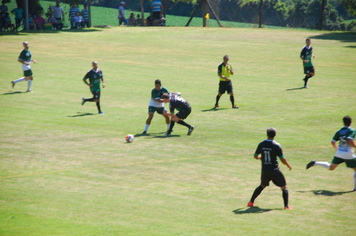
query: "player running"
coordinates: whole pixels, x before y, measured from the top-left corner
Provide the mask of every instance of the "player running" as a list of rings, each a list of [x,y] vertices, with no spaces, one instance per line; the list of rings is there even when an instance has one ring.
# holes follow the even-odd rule
[[[102,87],[105,88],[105,82],[102,71],[98,68],[98,64],[97,61],[93,61],[92,64],[92,69],[84,76],[83,81],[85,84],[89,86],[91,91],[93,95],[93,97],[88,99],[82,98],[82,105],[84,105],[86,101],[87,102],[96,102],[96,105],[98,110],[98,114],[104,115],[105,114],[101,111],[100,104],[100,93],[101,91],[100,84],[102,81]],[[88,84],[87,79],[89,79],[89,83]]]
[[[22,77],[14,81],[11,81],[12,87],[13,89],[15,85],[15,84],[19,82],[26,81],[28,82],[28,85],[27,92],[32,92],[31,87],[31,86],[33,79],[33,73],[31,69],[31,62],[37,63],[36,62],[36,60],[31,59],[32,55],[30,51],[29,50],[29,43],[26,41],[22,43],[24,48],[19,57],[18,60],[22,65],[22,69],[24,74],[24,77]]]
[[[331,164],[327,162],[312,161],[307,164],[306,169],[308,169],[314,166],[320,166],[328,169],[332,171],[341,163],[345,162],[347,167],[354,169],[354,191],[356,191],[356,157],[353,149],[356,148],[355,139],[356,132],[355,129],[351,128],[352,120],[350,116],[344,116],[343,119],[344,127],[337,131],[332,139],[331,144],[334,148],[336,152]],[[339,142],[339,145],[337,146],[336,142]]]
[[[165,103],[169,102],[170,110],[171,114],[167,114],[171,117],[171,121],[170,126],[166,134],[166,135],[170,135],[174,126],[175,122],[182,125],[187,127],[188,131],[187,135],[191,135],[194,129],[194,125],[193,127],[182,120],[187,118],[191,112],[191,107],[187,101],[181,97],[176,94],[172,94],[170,95],[167,93],[163,93],[162,98],[163,102]],[[175,108],[179,111],[178,113],[174,114],[174,113]],[[167,113],[167,111],[164,112]]]

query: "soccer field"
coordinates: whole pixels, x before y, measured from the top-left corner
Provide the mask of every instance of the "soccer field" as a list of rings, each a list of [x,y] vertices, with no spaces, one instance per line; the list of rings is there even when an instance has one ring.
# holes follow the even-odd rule
[[[340,235],[351,236],[355,234],[356,194],[353,190],[353,171],[342,164],[333,172],[317,167],[306,170],[305,166],[310,160],[331,161],[335,152],[330,143],[335,132],[342,127],[342,116],[349,115],[356,121],[356,34],[319,31],[219,28],[174,28],[116,27],[109,29],[30,33],[22,32],[0,36],[1,49],[0,92],[0,235],[34,235],[190,235]],[[255,200],[256,208],[245,207],[255,188],[259,185],[261,164],[252,157],[259,142],[265,139],[267,127],[275,127],[277,131],[276,141],[280,143],[292,170],[280,164],[288,184],[291,211],[284,210],[281,190],[272,184]],[[185,127],[175,124],[173,136],[165,137],[166,126],[162,116],[155,114],[147,136],[141,136],[147,117],[148,103],[155,79],[160,79],[163,86],[171,91],[179,91],[192,107],[192,112],[185,122],[196,126],[190,137]],[[241,109],[232,109],[227,93],[220,98],[220,109],[213,109],[218,87],[217,68],[224,54],[228,54],[235,73],[232,77],[236,103]],[[106,86],[101,93],[101,107],[105,115],[98,115],[95,104],[88,102],[81,107],[81,99],[92,95],[81,79],[91,69],[92,60],[96,60],[105,77]],[[22,76],[21,65],[17,61],[23,42],[28,40],[33,59],[38,61],[32,65],[34,76],[31,93],[26,93],[27,83],[18,83],[13,90],[10,82]],[[307,37],[311,38],[316,57],[313,61],[317,75],[310,80],[308,89],[303,89],[303,70],[299,55]],[[133,143],[125,143],[126,134],[136,135]]]

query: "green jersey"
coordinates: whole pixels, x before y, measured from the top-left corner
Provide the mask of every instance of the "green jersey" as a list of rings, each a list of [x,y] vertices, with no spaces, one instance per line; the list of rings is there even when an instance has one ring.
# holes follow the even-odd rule
[[[100,87],[101,81],[103,78],[103,74],[101,70],[99,69],[95,70],[91,69],[84,77],[83,79],[85,80],[89,79],[89,83],[93,86],[90,87],[91,91],[100,91],[101,89]]]
[[[25,62],[31,63],[31,58],[32,56],[30,51],[25,49],[20,53],[19,58],[19,59],[23,60]],[[23,71],[29,70],[31,69],[31,65],[30,64],[28,65],[22,64],[22,67]]]
[[[344,159],[352,159],[356,158],[356,157],[353,152],[353,147],[348,144],[348,139],[354,140],[355,138],[356,131],[353,128],[349,127],[344,127],[335,133],[335,134],[332,141],[335,142],[339,141],[339,145],[337,150],[335,156]]]
[[[160,90],[153,89],[151,93],[151,98],[149,102],[149,106],[161,108],[162,107],[164,107],[164,102],[160,102],[155,99],[161,99],[161,96],[165,93],[171,94],[170,93],[165,87],[161,87]]]
[[[303,66],[306,67],[312,67],[313,65],[311,59],[312,59],[313,49],[310,45],[309,49],[306,45],[302,50],[300,56],[303,60],[308,60],[308,62],[307,63],[303,62]]]

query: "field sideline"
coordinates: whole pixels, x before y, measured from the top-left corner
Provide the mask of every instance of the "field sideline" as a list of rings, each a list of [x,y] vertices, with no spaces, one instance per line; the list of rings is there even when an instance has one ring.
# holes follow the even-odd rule
[[[95,28],[81,31],[41,32],[30,34],[22,32],[0,36],[2,59],[0,74],[0,122],[2,131],[0,137],[0,235],[253,235],[354,235],[355,193],[351,191],[353,187],[352,171],[342,165],[332,172],[319,168],[305,169],[305,165],[312,159],[330,162],[335,152],[329,143],[336,130],[342,127],[342,117],[347,114],[356,119],[356,34],[320,31],[230,28],[130,27],[115,27],[108,29]],[[247,209],[246,205],[260,179],[260,163],[252,158],[258,143],[265,138],[265,130],[269,127],[277,128],[276,141],[281,143],[286,157],[293,169],[289,171],[281,164],[289,186],[291,211],[284,211],[281,190],[272,184],[257,199],[255,208]],[[192,107],[192,113],[185,122],[196,126],[193,134],[188,137],[186,128],[176,124],[173,135],[166,138],[164,119],[156,113],[146,136],[141,136],[147,116],[148,101],[156,79],[161,79],[163,85],[171,91],[179,91]],[[101,105],[105,115],[98,115],[95,104],[87,103],[81,107],[81,97],[91,97],[88,89],[81,80],[96,59],[106,79],[106,87],[102,91]],[[218,86],[217,67],[227,53],[236,74],[232,78],[238,110],[233,110],[226,94],[220,99],[220,109],[213,109]],[[20,64],[16,61],[25,40],[29,42],[32,54],[37,63],[32,66],[34,74],[33,93],[25,93],[28,83],[18,83],[12,90],[10,82],[22,76]],[[303,89],[303,73],[299,54],[307,37],[311,37],[315,56],[316,76],[310,80],[309,89]],[[135,135],[135,141],[129,145],[124,139],[129,132]]]

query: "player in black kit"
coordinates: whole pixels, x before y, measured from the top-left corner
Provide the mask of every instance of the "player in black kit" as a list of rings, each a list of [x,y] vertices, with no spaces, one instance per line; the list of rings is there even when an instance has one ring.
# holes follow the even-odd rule
[[[269,186],[269,182],[272,181],[276,186],[281,187],[282,191],[282,195],[284,200],[284,209],[288,210],[292,208],[288,204],[288,198],[289,196],[284,176],[280,170],[278,164],[277,155],[282,163],[288,167],[291,171],[291,167],[287,161],[284,157],[280,144],[274,141],[274,138],[276,134],[276,130],[273,128],[267,128],[267,139],[259,143],[259,144],[254,155],[254,159],[261,160],[262,164],[261,184],[255,190],[250,200],[247,205],[249,207],[253,207],[255,199],[256,199],[265,187]]]
[[[194,129],[194,126],[192,126],[183,121],[183,119],[186,119],[191,112],[191,108],[189,104],[186,100],[181,97],[174,94],[169,95],[168,93],[164,93],[161,98],[164,102],[165,103],[169,102],[170,112],[172,114],[167,114],[172,117],[171,118],[171,122],[170,127],[166,134],[166,135],[170,135],[174,126],[175,122],[182,125],[187,127],[189,129],[187,135],[191,135]],[[178,113],[174,114],[174,109],[178,109]]]

